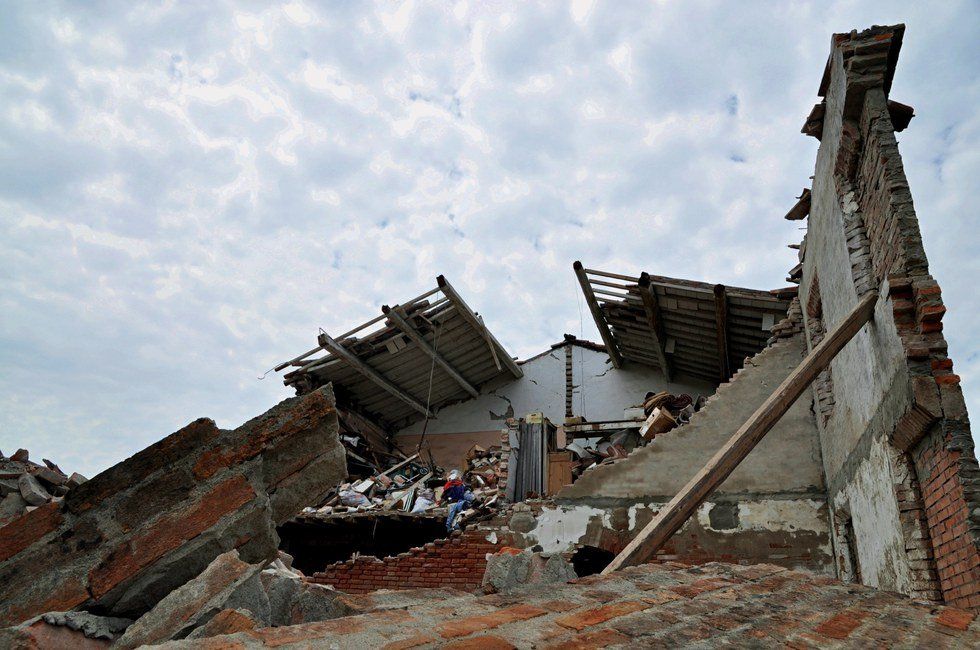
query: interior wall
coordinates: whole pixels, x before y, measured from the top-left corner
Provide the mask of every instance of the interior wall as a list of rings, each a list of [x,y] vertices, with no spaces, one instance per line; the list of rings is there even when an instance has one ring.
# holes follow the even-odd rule
[[[566,365],[564,349],[559,347],[522,363],[523,377],[482,388],[480,396],[441,409],[427,424],[427,436],[501,430],[509,417],[521,418],[532,412],[541,412],[554,423],[562,423],[565,417]],[[620,369],[613,368],[606,353],[573,345],[573,413],[587,417],[588,421],[622,420],[626,408],[641,404],[647,392],[667,390],[673,393],[688,393],[693,397],[712,394],[717,386],[703,380],[680,378],[668,383],[658,369],[630,362]],[[421,434],[423,422],[417,422],[395,433],[400,443],[401,437]]]
[[[492,431],[482,431],[458,433],[442,433],[431,435],[427,432],[425,436],[425,448],[431,451],[435,463],[448,471],[454,468],[462,470],[466,468],[466,454],[473,445],[478,445],[486,449],[494,445],[499,445],[501,433],[499,429]],[[399,446],[408,454],[416,453],[418,444],[422,438],[421,434],[399,435],[397,441]]]

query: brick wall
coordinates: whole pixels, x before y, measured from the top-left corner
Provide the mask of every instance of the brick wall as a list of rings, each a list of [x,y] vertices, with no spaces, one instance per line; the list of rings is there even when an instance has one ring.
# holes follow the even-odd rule
[[[329,565],[324,571],[315,573],[310,580],[316,583],[330,585],[341,591],[352,593],[364,593],[380,589],[408,589],[444,586],[467,590],[480,588],[486,565],[486,554],[497,552],[502,546],[487,541],[485,532],[467,531],[460,535],[444,540],[438,540],[393,557],[382,559],[363,556],[356,559]]]
[[[938,284],[929,274],[916,217],[883,92],[867,94],[861,122],[863,143],[860,198],[871,245],[873,270],[878,280],[888,280],[896,324],[906,355],[915,400],[909,412],[898,422],[892,444],[911,455],[918,477],[941,590],[945,601],[961,607],[980,608],[980,537],[977,529],[979,522],[970,522],[970,511],[980,507],[977,481],[980,477],[958,377],[954,372],[942,331],[942,318],[946,310]]]
[[[980,475],[962,392],[942,333],[945,308],[939,286],[930,275],[919,226],[890,115],[888,94],[904,32],[901,25],[835,35],[833,57],[820,92],[826,96],[825,133],[835,134],[833,142],[822,137],[821,151],[836,151],[832,173],[842,220],[832,226],[843,228],[853,283],[858,295],[873,287],[883,287],[902,349],[910,401],[886,426],[888,441],[899,452],[898,463],[890,469],[900,514],[906,554],[913,573],[912,594],[926,596],[937,576],[942,599],[957,606],[980,609]],[[815,229],[812,214],[808,239]],[[815,206],[820,202],[815,181]],[[851,396],[838,395],[838,402]]]

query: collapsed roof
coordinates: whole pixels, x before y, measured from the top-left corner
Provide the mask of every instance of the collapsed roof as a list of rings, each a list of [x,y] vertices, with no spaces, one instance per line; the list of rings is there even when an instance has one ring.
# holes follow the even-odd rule
[[[437,287],[400,305],[383,306],[381,315],[335,338],[321,330],[316,347],[293,359],[277,365],[276,372],[295,365],[300,367],[284,375],[284,382],[302,392],[330,382],[340,398],[377,420],[380,425],[396,428],[426,416],[444,405],[478,395],[479,386],[506,374],[519,379],[523,374],[519,366],[484,324],[482,318],[467,305],[443,275],[437,277]],[[324,356],[311,358],[320,351],[328,351]]]
[[[576,260],[574,268],[584,295],[613,364],[620,368],[624,359],[659,368],[669,381],[675,372],[715,381],[725,381],[742,366],[743,360],[758,353],[765,347],[773,325],[785,317],[796,287],[781,290],[765,291],[653,275],[643,272],[637,277],[587,268]]]

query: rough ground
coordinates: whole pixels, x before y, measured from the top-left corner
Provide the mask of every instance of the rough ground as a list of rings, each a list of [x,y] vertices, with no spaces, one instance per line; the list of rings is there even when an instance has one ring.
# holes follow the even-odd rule
[[[741,566],[715,563],[697,567],[668,563],[639,566],[606,576],[592,576],[564,584],[533,585],[507,594],[438,598],[429,593],[404,592],[404,608],[388,610],[383,615],[363,614],[287,627],[256,629],[228,635],[167,643],[166,648],[211,648],[224,650],[270,647],[392,648],[453,648],[716,647],[730,644],[739,647],[769,647],[782,644],[795,648],[874,647],[980,647],[980,624],[971,612],[910,601],[907,597],[770,565]]]

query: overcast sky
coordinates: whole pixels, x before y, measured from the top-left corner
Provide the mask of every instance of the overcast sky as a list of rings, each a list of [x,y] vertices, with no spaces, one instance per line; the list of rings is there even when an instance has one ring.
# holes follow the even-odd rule
[[[543,350],[566,332],[597,339],[571,270],[572,261],[623,273],[652,273],[759,288],[783,287],[802,231],[782,218],[813,172],[817,141],[799,133],[816,95],[833,32],[903,21],[908,26],[891,97],[915,107],[917,116],[899,139],[931,263],[949,308],[945,330],[974,415],[980,412],[980,347],[976,334],[978,261],[976,190],[980,169],[980,30],[976,3],[824,2],[811,3],[685,2],[383,4],[298,2],[269,8],[263,3],[67,3],[2,1],[0,16],[0,449],[10,455],[18,446],[90,476],[202,415],[232,428],[289,395],[278,374],[256,379],[269,367],[313,346],[318,327],[337,334],[435,285],[435,275],[445,274],[512,353],[525,357]]]

